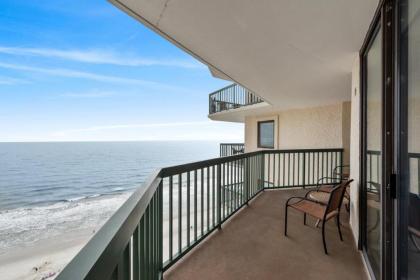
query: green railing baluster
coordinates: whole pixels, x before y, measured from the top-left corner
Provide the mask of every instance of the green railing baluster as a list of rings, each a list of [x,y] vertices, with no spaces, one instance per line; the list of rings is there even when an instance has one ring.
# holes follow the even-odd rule
[[[189,248],[190,242],[190,206],[190,171],[188,171],[187,174],[187,245]]]
[[[157,275],[156,274],[156,257],[157,253],[156,248],[156,239],[157,234],[156,227],[157,222],[156,219],[156,196],[154,195],[152,199],[152,205],[151,203],[152,209],[151,214],[152,218],[151,233],[151,241],[152,247],[151,245],[152,250],[151,257],[151,273],[152,279],[156,279]]]
[[[181,172],[178,176],[178,254],[181,254],[182,246],[182,174]]]
[[[149,278],[150,276],[150,208],[148,207],[145,213],[145,259],[145,279],[151,279]]]
[[[224,162],[222,165],[223,166],[222,173],[222,181],[220,187],[221,194],[221,198],[220,199],[222,208],[221,211],[221,220],[223,220],[225,215],[225,180],[226,174],[225,169],[226,167]]]
[[[204,170],[205,169],[201,168],[201,178],[200,199],[200,205],[201,219],[200,223],[201,227],[201,232],[200,236],[204,235]]]
[[[172,261],[173,259],[173,178],[171,175],[169,178],[169,260]]]
[[[195,168],[194,173],[194,241],[197,241],[197,171]]]
[[[221,199],[221,186],[222,182],[221,173],[221,164],[218,164],[217,167],[217,198],[216,196],[217,202],[217,225],[220,230],[221,228],[221,206],[222,208]]]
[[[213,164],[212,169],[212,224],[214,228],[216,220],[215,215],[215,197],[216,193],[215,186],[215,167]]]
[[[210,167],[207,167],[207,191],[206,195],[207,201],[207,231],[211,230],[210,229],[210,196]]]
[[[303,152],[303,181],[302,183],[303,187],[306,187],[306,174],[307,176],[306,167],[307,169],[306,164],[306,152]]]
[[[139,240],[140,246],[139,250],[140,254],[140,279],[146,279],[146,268],[145,270],[146,263],[146,259],[145,261],[146,255],[146,247],[145,224],[145,220],[146,218],[144,214],[140,222],[139,233]]]
[[[139,230],[139,226],[137,226],[133,234],[133,264],[132,262],[133,270],[133,279],[139,279],[140,275],[140,253]]]
[[[159,256],[158,260],[159,268],[158,266],[160,277],[158,278],[162,279],[163,277],[162,272],[163,274],[163,185],[162,180],[159,185],[158,191],[159,193],[159,247],[158,245],[159,251]]]

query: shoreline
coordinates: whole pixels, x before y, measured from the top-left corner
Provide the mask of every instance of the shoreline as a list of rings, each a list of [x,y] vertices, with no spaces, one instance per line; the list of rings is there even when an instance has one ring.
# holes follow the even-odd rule
[[[25,247],[13,248],[13,250],[2,252],[0,256],[0,274],[4,279],[13,280],[47,280],[54,279],[64,267],[82,248],[90,239],[96,230],[93,228],[88,230],[74,231],[64,234],[58,237],[41,240],[35,243]]]

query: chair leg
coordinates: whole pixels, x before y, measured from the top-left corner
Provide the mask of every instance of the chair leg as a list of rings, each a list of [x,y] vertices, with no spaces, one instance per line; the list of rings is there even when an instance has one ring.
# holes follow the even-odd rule
[[[420,247],[419,245],[416,241],[413,233],[409,232],[409,235],[410,239],[414,245],[415,248],[417,252],[420,252]]]
[[[343,241],[341,230],[340,226],[340,222],[339,213],[336,217],[336,221],[339,234],[341,242],[342,241]]]
[[[322,237],[324,249],[325,254],[328,255],[327,246],[326,247],[325,232],[325,220],[323,220],[322,223]]]
[[[286,205],[285,210],[285,222],[284,235],[287,236],[287,226],[288,210],[288,205]]]
[[[304,213],[304,215],[303,224],[306,225],[306,213]]]

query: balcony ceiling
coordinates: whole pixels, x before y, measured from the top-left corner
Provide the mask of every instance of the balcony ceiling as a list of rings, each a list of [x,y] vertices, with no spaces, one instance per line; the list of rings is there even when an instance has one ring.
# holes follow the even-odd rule
[[[350,85],[352,64],[361,46],[379,0],[265,0],[261,1],[245,0],[109,0],[114,4],[197,58],[210,67],[213,75],[234,81],[255,92],[276,108],[283,109],[330,104],[350,99]]]

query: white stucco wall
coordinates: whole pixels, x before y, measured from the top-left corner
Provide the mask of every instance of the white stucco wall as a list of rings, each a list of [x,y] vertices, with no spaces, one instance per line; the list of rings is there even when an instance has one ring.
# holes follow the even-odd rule
[[[350,102],[344,102],[344,103],[312,108],[297,109],[277,112],[266,116],[256,116],[246,117],[245,122],[245,148],[247,152],[258,151],[257,142],[257,136],[258,122],[266,120],[275,120],[275,149],[293,149],[326,148],[345,148],[344,163],[348,163],[350,124]]]
[[[351,200],[350,211],[350,224],[354,236],[354,240],[358,240],[359,230],[359,199],[360,177],[360,138],[360,100],[360,68],[359,57],[357,57],[354,62],[352,73],[352,88],[351,105],[350,150],[350,176],[354,181],[351,186],[350,191]]]

